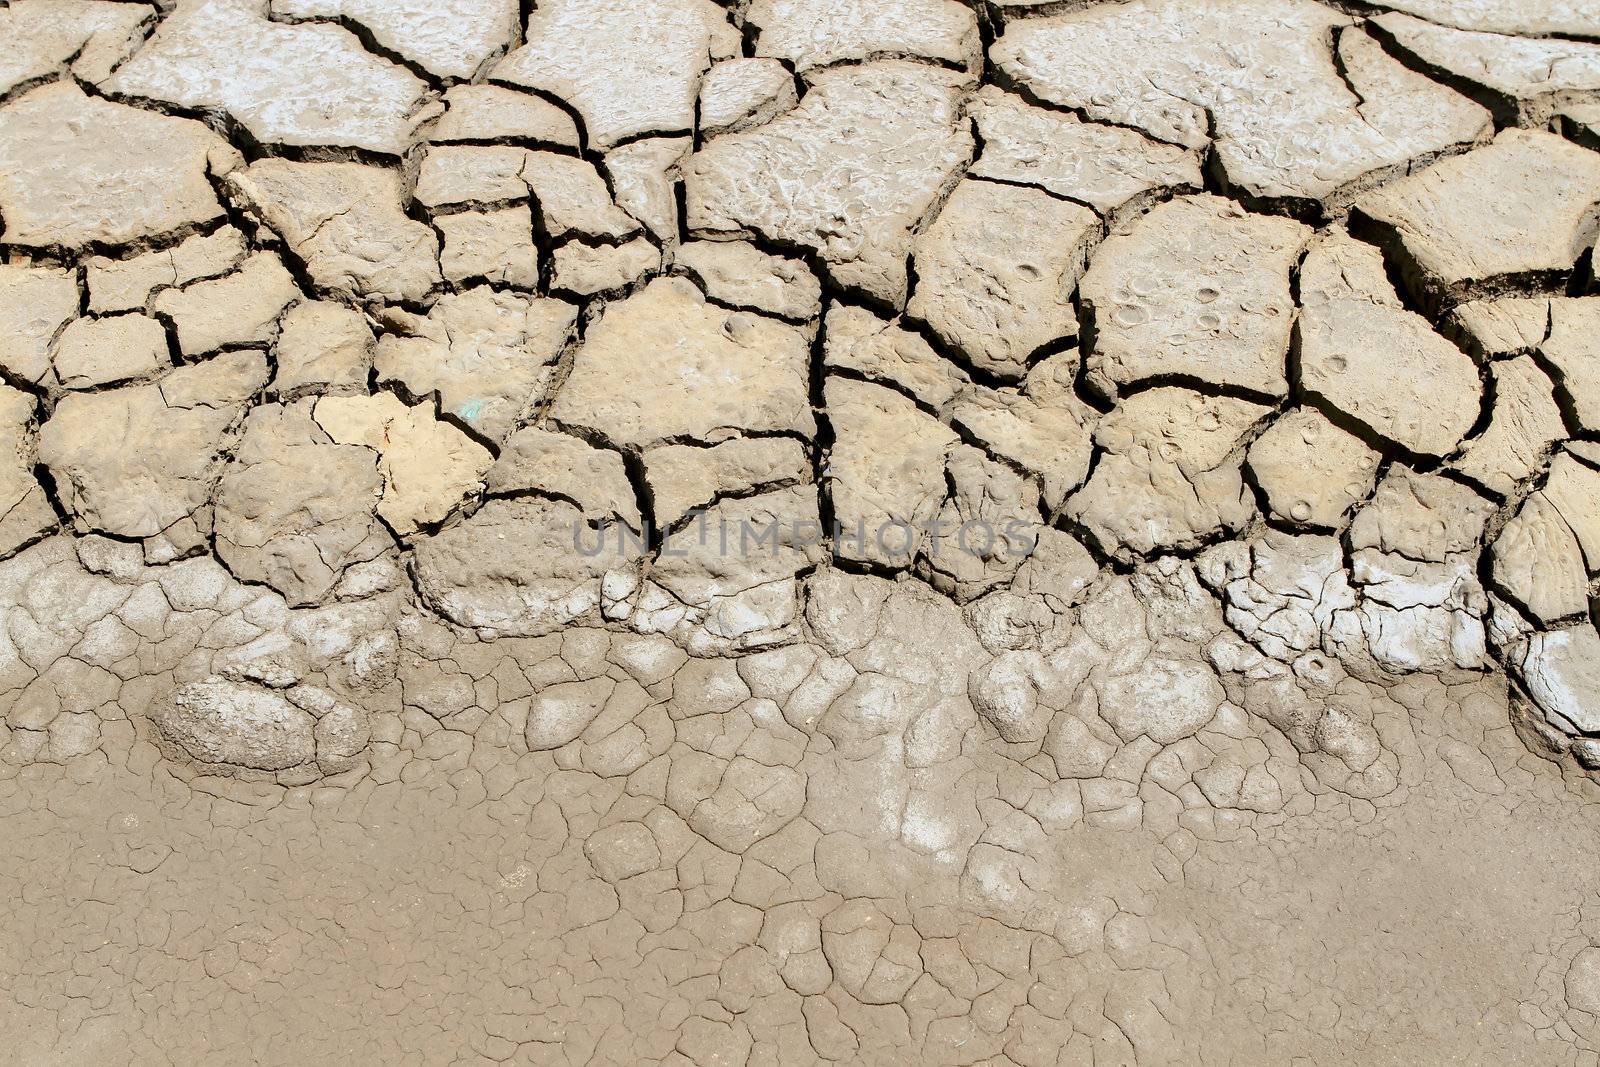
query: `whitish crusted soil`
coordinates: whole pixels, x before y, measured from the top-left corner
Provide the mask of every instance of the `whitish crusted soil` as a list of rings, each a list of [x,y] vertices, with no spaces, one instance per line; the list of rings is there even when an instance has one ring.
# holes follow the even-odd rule
[[[1126,0],[445,0],[0,0],[0,900],[0,1063],[24,1065],[671,1065],[1600,1064],[1600,284],[1600,8],[1580,0]]]

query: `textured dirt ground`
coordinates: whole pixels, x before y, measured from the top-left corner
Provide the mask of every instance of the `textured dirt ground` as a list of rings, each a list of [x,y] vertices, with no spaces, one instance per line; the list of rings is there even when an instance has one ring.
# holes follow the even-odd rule
[[[1576,0],[1030,2],[1026,0],[178,0],[0,0],[0,900],[0,1062],[22,1064],[1555,1064],[1600,1065],[1600,287],[1600,10]]]

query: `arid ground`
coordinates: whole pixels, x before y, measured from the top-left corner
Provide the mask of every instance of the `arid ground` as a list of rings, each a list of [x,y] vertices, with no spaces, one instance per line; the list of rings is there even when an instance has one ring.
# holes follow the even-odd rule
[[[28,1066],[779,1065],[1600,1065],[1600,283],[1600,4],[1586,0],[309,0],[0,0],[0,1063]]]

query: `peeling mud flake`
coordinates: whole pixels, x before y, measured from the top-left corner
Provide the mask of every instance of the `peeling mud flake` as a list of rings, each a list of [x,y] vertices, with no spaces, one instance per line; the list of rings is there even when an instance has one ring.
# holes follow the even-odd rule
[[[1153,209],[1125,234],[1112,235],[1098,251],[1081,285],[1082,300],[1095,322],[1095,344],[1086,357],[1090,381],[1108,396],[1147,380],[1175,377],[1277,397],[1288,393],[1285,365],[1294,318],[1289,275],[1312,231],[1290,220],[1255,216],[1216,196],[1178,199]]]
[[[444,278],[449,282],[464,283],[477,279],[525,290],[535,289],[539,284],[540,254],[534,242],[532,213],[525,203],[485,213],[468,211],[441,216],[433,223],[441,236],[440,264]]]
[[[124,537],[151,538],[182,522],[207,522],[203,514],[221,470],[220,455],[243,416],[247,400],[266,383],[268,368],[260,353],[239,353],[173,371],[154,384],[72,395],[61,401],[39,432],[39,457],[82,527]]]
[[[838,551],[846,557],[907,565],[921,545],[921,533],[937,515],[945,493],[945,459],[960,441],[957,435],[893,390],[834,377],[825,385],[827,407],[835,423],[836,440],[830,455],[827,477],[837,523],[855,535],[841,542]]]
[[[404,537],[445,520],[481,487],[481,480],[494,461],[490,452],[455,426],[436,418],[430,403],[408,406],[390,392],[372,396],[326,397],[316,401],[312,416],[327,436],[340,445],[361,445],[376,453],[384,484],[377,512],[397,535]]]
[[[1133,205],[1165,189],[1195,189],[1203,185],[1198,154],[1185,148],[1152,140],[1131,129],[1082,121],[1070,114],[1031,106],[1016,96],[986,85],[968,105],[984,148],[969,172],[971,176],[1036,186],[1055,195],[1087,204],[1104,216]]]
[[[1583,0],[1526,0],[1513,5],[1490,0],[1392,0],[1384,6],[1433,22],[1459,29],[1536,37],[1567,35],[1586,37],[1600,36],[1600,16]]]
[[[908,0],[895,4],[878,3],[873,0],[755,0],[745,17],[758,31],[755,55],[789,60],[801,72],[813,67],[887,56],[919,57],[969,69],[978,63],[980,48],[977,17],[972,9],[954,0]]]
[[[1533,493],[1491,546],[1494,581],[1542,624],[1551,624],[1586,613],[1589,606],[1588,583],[1580,542],[1565,517],[1545,493]]]
[[[71,82],[58,82],[39,87],[0,108],[0,214],[5,220],[4,240],[12,245],[77,248],[93,244],[115,245],[167,234],[220,217],[223,211],[207,176],[227,173],[241,161],[237,151],[198,122],[166,116],[89,96]]]
[[[1577,538],[1589,573],[1600,574],[1600,469],[1595,466],[1594,452],[1588,453],[1586,462],[1575,444],[1553,458],[1542,493]]]
[[[1353,184],[1372,174],[1407,166],[1488,132],[1489,114],[1456,93],[1411,72],[1392,59],[1348,17],[1308,0],[1238,0],[1197,6],[1174,0],[1136,0],[1010,22],[991,50],[992,62],[1011,79],[1045,102],[1084,111],[1090,119],[1140,128],[1156,139],[1195,149],[1213,142],[1226,180],[1251,197],[1338,205]]]
[[[522,174],[539,207],[546,232],[552,240],[575,236],[614,241],[630,236],[640,229],[638,222],[615,204],[605,180],[592,163],[549,152],[535,152],[528,155]]]
[[[569,103],[582,117],[590,146],[603,150],[642,133],[692,130],[699,79],[712,61],[739,55],[739,37],[723,8],[710,0],[661,0],[644,11],[628,0],[553,0],[540,4],[528,19],[524,44],[491,70],[491,79],[547,92]]]
[[[578,130],[571,116],[559,106],[537,95],[490,84],[464,84],[454,86],[445,93],[446,112],[431,131],[431,142],[521,140],[536,144],[546,143],[575,149],[580,146]]]
[[[1380,454],[1312,409],[1301,408],[1285,413],[1250,446],[1247,463],[1254,478],[1266,494],[1275,517],[1297,524],[1336,529],[1354,506],[1371,496],[1378,475]]]
[[[821,286],[814,274],[802,261],[769,254],[744,241],[691,241],[679,248],[674,259],[675,265],[702,286],[710,298],[720,303],[793,320],[814,319],[821,310]]]
[[[416,398],[437,395],[442,412],[466,425],[486,439],[499,445],[543,397],[553,375],[557,358],[573,334],[578,309],[563,301],[499,292],[486,286],[442,296],[426,317],[396,312],[388,314],[390,332],[377,343],[373,366],[379,380],[397,382]]]
[[[635,562],[622,541],[585,528],[581,512],[566,503],[526,499],[489,502],[467,520],[419,541],[413,565],[420,595],[429,606],[457,624],[493,635],[536,636],[554,632],[579,619],[599,618],[604,577],[609,573],[629,571]]]
[[[1569,138],[1593,150],[1600,151],[1600,103],[1572,105],[1564,108],[1556,121],[1565,135]]]
[[[634,489],[620,453],[592,446],[580,438],[530,425],[516,431],[506,440],[498,458],[485,477],[489,494],[511,496],[531,491],[578,503],[587,520],[598,525],[614,517],[626,523],[632,530],[643,531]]]
[[[1451,463],[1452,468],[1500,496],[1510,496],[1518,485],[1539,471],[1553,446],[1566,438],[1567,432],[1551,381],[1530,356],[1494,363],[1491,369],[1494,385],[1494,408],[1488,428],[1467,446],[1461,458]]]
[[[680,229],[678,194],[679,164],[690,155],[693,141],[688,136],[644,138],[613,149],[605,157],[604,166],[617,206],[639,221],[663,245],[677,244]]]
[[[1600,45],[1566,40],[1534,40],[1508,35],[1463,31],[1399,14],[1385,14],[1374,19],[1371,25],[1422,64],[1477,88],[1478,97],[1487,99],[1503,120],[1530,127],[1548,124],[1558,108],[1595,103],[1600,96]]]
[[[318,286],[333,295],[401,301],[423,299],[439,281],[438,238],[429,227],[405,215],[400,175],[386,168],[350,163],[299,163],[278,159],[263,159],[230,176],[229,186],[240,205],[278,232]]]
[[[219,482],[216,498],[216,551],[236,577],[272,586],[295,606],[320,602],[328,596],[349,566],[376,558],[394,543],[375,516],[383,488],[376,452],[360,445],[335,443],[312,421],[310,400],[288,407],[264,406],[254,409],[247,419],[237,453]]]
[[[963,354],[982,370],[1006,379],[1021,378],[1035,352],[1076,336],[1077,316],[1070,298],[1086,262],[1088,245],[1098,236],[1098,219],[1092,211],[1037,191],[981,181],[963,181],[956,187],[932,225],[915,239],[912,261],[918,282],[906,311],[913,318],[927,323],[944,342]]]
[[[33,474],[35,445],[32,434],[35,421],[35,404],[33,398],[8,386],[0,386],[0,558],[8,556],[57,526],[55,514],[43,489]]]
[[[1569,400],[1579,428],[1590,434],[1600,432],[1600,346],[1593,341],[1600,329],[1600,298],[1550,300],[1546,329],[1548,334],[1538,345],[1540,353],[1548,360],[1558,378],[1560,390]]]
[[[1600,719],[1595,712],[1600,694],[1600,637],[1592,627],[1581,626],[1534,635],[1520,666],[1521,676],[1531,695],[1545,713],[1567,724],[1572,728],[1590,734],[1600,732]]]
[[[1095,432],[1096,443],[1107,450],[1087,484],[1067,501],[1067,514],[1085,526],[1110,553],[1145,555],[1161,550],[1192,548],[1223,532],[1242,529],[1256,511],[1243,480],[1239,447],[1245,435],[1271,412],[1265,405],[1226,397],[1215,397],[1176,387],[1158,387],[1127,398],[1102,420]]]
[[[1458,296],[1476,284],[1505,280],[1562,278],[1600,231],[1600,156],[1543,131],[1506,130],[1490,145],[1447,159],[1361,198],[1356,210],[1376,221],[1416,275],[1407,280],[1434,301]]]
[[[141,43],[141,31],[155,13],[144,5],[94,0],[18,0],[0,12],[0,38],[13,44],[0,63],[0,96],[12,92],[17,87],[67,69],[77,78],[93,84],[106,76]]]
[[[1479,417],[1482,387],[1473,359],[1433,331],[1424,318],[1402,309],[1385,307],[1361,299],[1341,298],[1305,312],[1298,323],[1302,386],[1334,411],[1387,440],[1420,455],[1445,456],[1455,450]]]
[[[268,0],[191,0],[176,7],[162,22],[150,41],[100,85],[110,92],[193,109],[213,109],[233,118],[259,143],[274,145],[349,147],[397,156],[403,154],[420,123],[438,112],[427,103],[428,85],[410,72],[366,51],[357,37],[337,25],[287,24],[267,18]]]
[[[386,0],[272,0],[272,14],[281,20],[348,20],[365,28],[380,46],[401,56],[439,77],[471,79],[487,60],[504,50],[515,38],[520,28],[520,12],[515,0],[451,0],[447,2],[409,3]]]
[[[166,331],[159,321],[142,313],[103,318],[81,318],[69,323],[59,336],[52,359],[54,378],[66,389],[94,388],[151,376],[168,367],[170,359]]]
[[[51,374],[52,344],[64,327],[78,315],[80,293],[74,274],[64,270],[18,264],[0,264],[0,368],[13,380],[43,385]]]
[[[806,385],[809,341],[805,331],[756,315],[711,306],[691,283],[681,279],[657,279],[639,293],[612,306],[590,329],[576,354],[572,372],[557,394],[549,415],[559,424],[595,432],[614,445],[641,446],[680,437],[708,441],[729,430],[786,432],[808,437],[815,431]]]
[[[801,104],[760,127],[715,138],[684,165],[688,227],[697,235],[755,233],[773,241],[809,248],[820,255],[836,283],[898,308],[907,296],[906,261],[917,225],[945,191],[973,150],[971,134],[957,112],[966,77],[936,68],[903,62],[883,62],[828,70],[817,75]]]
[[[775,59],[737,58],[715,63],[706,73],[701,85],[698,103],[700,133],[705,139],[762,125],[799,102],[793,75],[783,63]]]

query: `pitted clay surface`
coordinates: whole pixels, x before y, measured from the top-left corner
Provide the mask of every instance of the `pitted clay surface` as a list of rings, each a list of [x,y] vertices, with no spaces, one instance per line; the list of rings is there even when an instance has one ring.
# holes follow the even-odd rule
[[[1078,1065],[1600,1064],[1600,385],[1600,17],[1575,0],[1225,0],[648,1],[0,0],[0,897],[0,1064]]]

